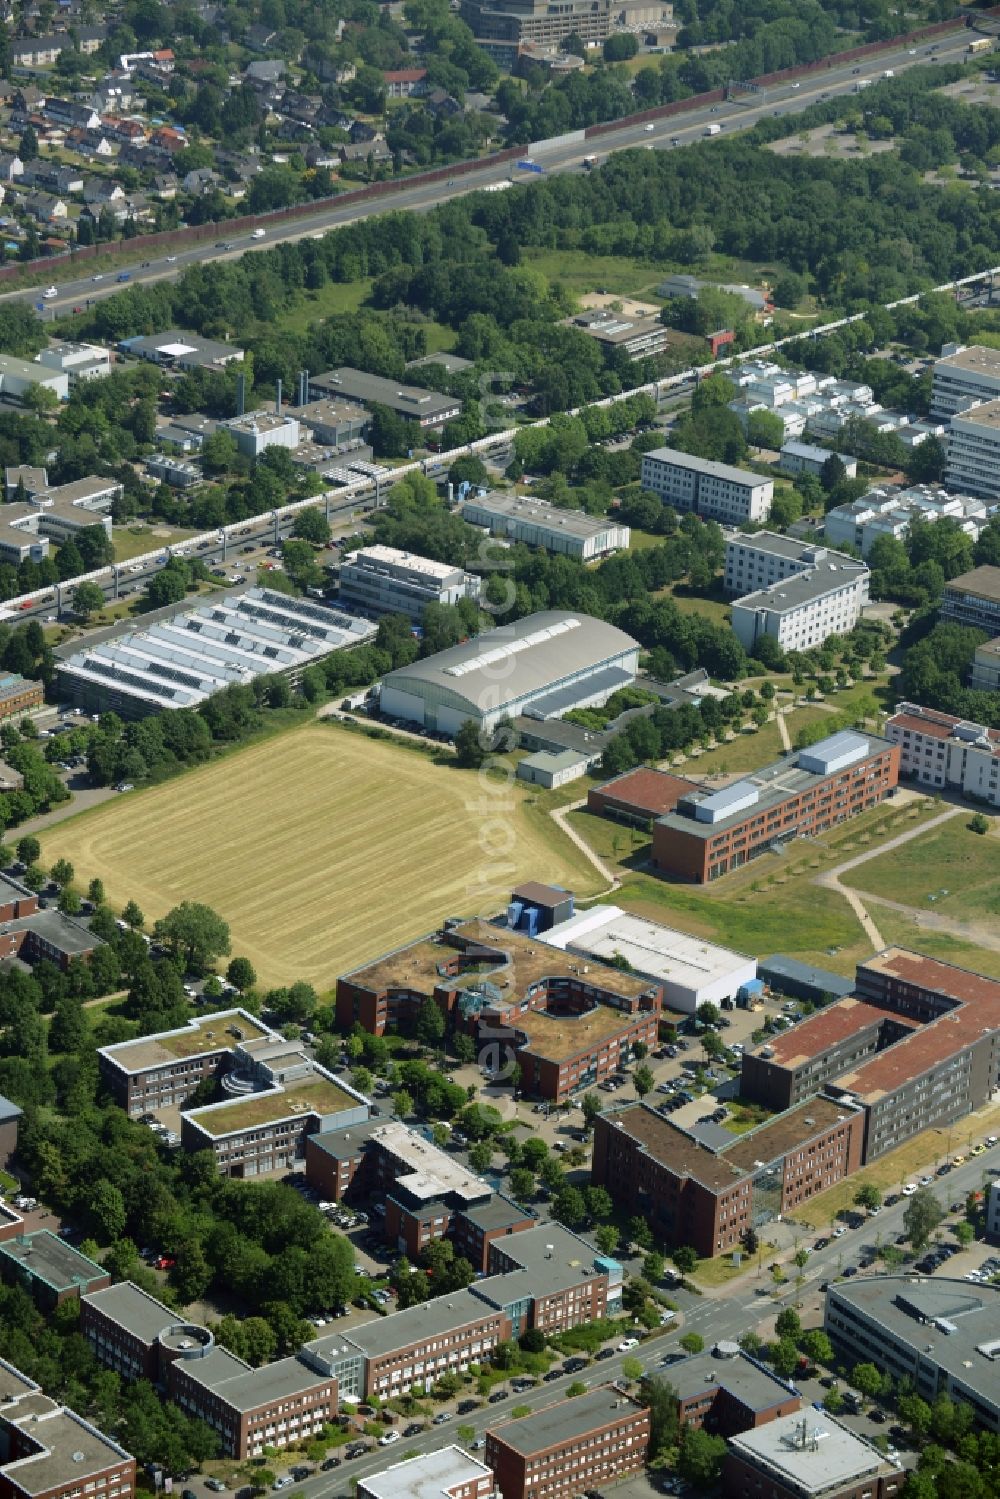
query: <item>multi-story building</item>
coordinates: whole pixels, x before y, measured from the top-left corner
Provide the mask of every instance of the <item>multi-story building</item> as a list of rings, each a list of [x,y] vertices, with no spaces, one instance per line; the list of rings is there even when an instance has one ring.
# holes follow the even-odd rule
[[[670,1367],[669,1383],[676,1395],[676,1409],[680,1427],[700,1428],[727,1438],[748,1430],[752,1430],[794,1413],[801,1408],[801,1398],[794,1386],[781,1379],[764,1365],[741,1351],[738,1345],[730,1342],[720,1342],[712,1349],[693,1355]]]
[[[995,1182],[989,1187],[986,1198],[986,1215],[985,1226],[987,1239],[993,1243],[1000,1243],[1000,1182]]]
[[[785,650],[805,650],[822,643],[830,634],[844,634],[855,626],[868,599],[869,571],[864,564],[844,554],[768,532],[751,535],[738,534],[726,542],[725,589],[730,594],[740,595],[733,604],[732,628],[749,652],[762,635],[772,636]]]
[[[878,1276],[832,1283],[826,1294],[824,1330],[849,1363],[869,1362],[898,1381],[907,1380],[921,1398],[932,1404],[940,1393],[970,1407],[977,1425],[1000,1433],[1000,1384],[995,1375],[1000,1354],[1000,1287],[939,1278],[922,1280],[901,1276]]]
[[[307,402],[330,398],[354,401],[370,409],[374,405],[381,405],[426,429],[437,428],[461,414],[461,403],[459,399],[424,388],[405,385],[398,381],[371,374],[351,367],[341,367],[332,371],[308,377]]]
[[[478,599],[481,579],[461,568],[386,546],[374,545],[359,549],[345,558],[340,567],[339,596],[341,604],[353,610],[378,615],[393,613],[407,615],[415,624],[421,624],[425,608],[430,604],[453,605],[463,598]]]
[[[74,1411],[45,1395],[38,1386],[5,1360],[0,1363],[0,1499],[75,1499],[84,1494],[90,1499],[134,1499],[137,1464],[131,1454]]]
[[[218,1077],[224,1067],[227,1071],[236,1046],[248,1040],[265,1039],[276,1041],[279,1037],[244,1010],[233,1009],[191,1019],[187,1024],[175,1030],[112,1045],[98,1049],[99,1072],[115,1100],[134,1119],[151,1110],[182,1104],[205,1079]]]
[[[494,1475],[490,1468],[457,1446],[452,1445],[406,1459],[359,1480],[356,1489],[357,1499],[495,1499]]]
[[[933,416],[947,419],[966,410],[975,403],[988,402],[1000,397],[1000,351],[983,346],[955,346],[935,362],[932,376],[931,412]]]
[[[521,1070],[520,1086],[529,1093],[558,1102],[612,1074],[633,1055],[637,1043],[648,1047],[656,1043],[661,1003],[660,985],[600,964],[584,965],[519,931],[482,921],[447,923],[442,930],[338,979],[336,1010],[338,1027],[346,1032],[355,1024],[379,1036],[391,1025],[406,1029],[424,1002],[435,1001],[454,1025],[469,1031],[490,1047],[497,1074],[516,1064]]]
[[[672,335],[670,329],[656,316],[627,316],[604,309],[594,309],[569,319],[567,325],[579,329],[607,349],[624,351],[633,363],[664,353],[670,345]]]
[[[147,1379],[190,1415],[205,1421],[217,1432],[225,1455],[242,1460],[261,1455],[266,1446],[280,1448],[312,1439],[336,1416],[338,1407],[337,1380],[328,1372],[318,1369],[301,1354],[254,1369],[214,1343],[213,1333],[200,1325],[182,1320],[157,1300],[128,1281],[81,1297],[81,1330],[97,1360],[126,1380]]]
[[[42,1309],[48,1311],[68,1300],[78,1300],[81,1295],[110,1286],[111,1275],[101,1266],[82,1254],[49,1230],[37,1230],[0,1243],[0,1274],[10,1282],[23,1285]]]
[[[1000,567],[984,565],[952,579],[945,584],[941,607],[941,617],[959,624],[987,631],[993,638],[1000,633]]]
[[[844,730],[798,753],[794,762],[785,759],[758,770],[720,791],[694,793],[680,799],[675,811],[657,820],[653,828],[652,857],[655,865],[666,872],[700,883],[711,881],[786,843],[790,838],[816,835],[881,802],[896,788],[900,755],[897,746],[877,737]]]
[[[759,1499],[765,1492],[769,1499],[899,1499],[906,1485],[906,1472],[898,1458],[887,1458],[874,1444],[835,1420],[825,1411],[819,1414],[811,1411],[806,1416],[789,1416],[731,1440],[723,1468],[722,1489],[724,1499]]]
[[[101,942],[87,927],[58,911],[40,909],[38,895],[12,876],[0,876],[0,960],[18,957],[22,962],[32,963],[45,959],[65,971],[74,957],[85,961]]]
[[[44,688],[42,682],[23,678],[17,673],[5,673],[0,678],[0,720],[23,714],[34,708],[41,706],[44,700]]]
[[[1000,400],[992,399],[982,404],[975,405],[953,416],[947,433],[944,484],[949,489],[982,497],[993,502],[1000,501]]]
[[[641,487],[657,494],[664,504],[682,511],[692,511],[702,517],[730,525],[739,525],[749,521],[765,521],[769,513],[773,497],[773,481],[729,465],[695,457],[664,446],[642,456]]]
[[[1000,636],[976,647],[968,685],[974,690],[998,693],[1000,689]]]
[[[642,767],[625,772],[589,790],[587,796],[587,811],[646,829],[655,818],[673,811],[681,797],[698,789],[698,783],[651,767]]]
[[[502,1499],[531,1499],[535,1495],[574,1496],[607,1481],[617,1481],[644,1468],[650,1437],[650,1411],[621,1388],[608,1384],[487,1431],[485,1460],[494,1473]]]
[[[289,411],[310,434],[314,442],[333,447],[360,442],[371,417],[362,405],[353,401],[330,399],[319,399],[290,408]]]
[[[297,419],[281,411],[257,410],[230,418],[219,425],[231,434],[241,455],[255,460],[267,449],[275,446],[290,449],[297,448],[300,438],[300,426]]]
[[[66,371],[71,392],[81,381],[102,377],[112,372],[112,355],[106,347],[71,341],[61,341],[45,347],[36,357],[36,362],[48,370]]]
[[[970,798],[993,807],[1000,807],[1000,730],[962,720],[952,715],[907,703],[899,703],[894,715],[886,721],[885,737],[899,747],[899,776],[936,788],[957,790]]]
[[[575,33],[588,45],[600,44],[610,35],[614,10],[613,0],[567,0],[564,5],[555,8],[544,0],[462,0],[461,17],[471,28],[478,44],[491,55],[499,65],[510,68],[516,63],[520,50],[526,44],[556,45]]]
[[[783,471],[790,473],[804,473],[819,477],[833,454],[830,449],[792,439],[782,444],[780,452],[780,466]],[[849,455],[837,454],[844,467],[844,477],[855,478],[857,471],[857,460]]]
[[[850,545],[859,549],[866,559],[876,541],[883,538],[905,541],[914,521],[930,524],[942,519],[949,519],[974,541],[986,526],[995,507],[988,501],[980,497],[953,493],[939,485],[917,485],[905,487],[887,485],[871,489],[859,498],[828,510],[824,520],[824,536],[831,545]]]
[[[702,1256],[713,1256],[738,1246],[747,1231],[794,1209],[849,1175],[862,1163],[864,1116],[859,1108],[816,1097],[738,1137],[715,1125],[703,1124],[687,1132],[644,1103],[599,1115],[595,1125],[592,1176],[624,1210],[646,1217],[656,1237],[669,1245],[691,1245]]]
[[[489,1246],[485,1278],[476,1281],[472,1288],[476,1296],[502,1311],[516,1338],[529,1329],[539,1329],[549,1336],[620,1313],[623,1276],[620,1264],[608,1257],[597,1255],[583,1240],[553,1221],[507,1236],[493,1239]]]
[[[606,517],[592,516],[581,510],[562,508],[531,496],[524,496],[513,492],[493,491],[487,494],[471,495],[463,501],[461,508],[462,518],[469,524],[487,529],[492,535],[506,537],[529,546],[542,547],[553,553],[571,556],[581,561],[591,561],[619,549],[627,548],[630,542],[630,528]]]
[[[20,1107],[0,1094],[0,1168],[7,1169],[17,1149],[19,1128],[19,1122],[23,1114]]]

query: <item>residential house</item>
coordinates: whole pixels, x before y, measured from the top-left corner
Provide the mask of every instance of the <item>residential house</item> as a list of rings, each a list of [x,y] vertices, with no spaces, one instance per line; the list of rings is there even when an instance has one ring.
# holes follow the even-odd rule
[[[452,117],[463,113],[463,106],[449,93],[441,87],[437,87],[428,91],[425,96],[426,108],[435,116]]]
[[[146,137],[146,128],[139,120],[108,115],[102,118],[101,126],[107,138],[114,143],[119,145],[131,142],[144,142]]]
[[[83,186],[83,195],[86,204],[99,206],[108,205],[123,201],[126,195],[120,184],[109,178],[95,177],[89,177]]]
[[[244,79],[253,86],[274,84],[280,82],[287,71],[287,64],[281,59],[269,59],[250,63],[244,71]]]
[[[409,68],[405,69],[388,70],[383,72],[387,98],[407,98],[420,95],[426,91],[427,68]]]
[[[211,192],[217,187],[222,187],[224,181],[217,172],[210,168],[201,168],[190,171],[182,180],[182,185],[184,190],[193,196],[199,196]]]
[[[350,144],[354,145],[368,143],[381,138],[380,133],[375,126],[361,120],[352,120],[349,125]]]
[[[81,53],[88,56],[95,53],[107,35],[107,26],[75,26],[73,37],[67,32],[13,38],[10,43],[11,58],[14,65],[26,67],[49,66],[55,62],[62,51],[76,46]]]
[[[68,208],[64,201],[48,193],[38,192],[29,195],[24,201],[24,208],[38,223],[45,224],[64,222],[68,217]]]
[[[392,153],[385,141],[381,140],[339,147],[340,160],[342,164],[355,162],[376,164],[391,161]]]
[[[0,182],[13,182],[22,176],[24,171],[24,163],[16,153],[0,153]]]
[[[176,197],[179,185],[178,178],[172,173],[157,173],[154,177],[151,189],[153,196],[163,201],[169,201]]]
[[[110,159],[114,154],[113,146],[102,128],[93,129],[73,128],[66,133],[66,147],[89,159]]]
[[[100,123],[100,114],[89,105],[48,95],[45,100],[42,113],[49,123],[67,128],[79,127],[88,130],[97,128]]]
[[[153,131],[149,138],[151,145],[173,154],[186,147],[187,141],[185,134],[172,126],[164,125]]]

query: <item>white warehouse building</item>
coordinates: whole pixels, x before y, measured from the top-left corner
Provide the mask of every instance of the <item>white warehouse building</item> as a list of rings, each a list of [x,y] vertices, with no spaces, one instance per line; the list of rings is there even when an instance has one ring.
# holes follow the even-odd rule
[[[700,938],[664,926],[611,905],[600,904],[578,913],[540,935],[540,940],[559,949],[609,964],[618,956],[627,960],[631,971],[662,985],[665,1006],[681,1013],[694,1014],[701,1003],[720,1004],[723,999],[735,999],[741,987],[757,978],[756,959],[709,943]]]
[[[492,534],[588,562],[630,545],[630,528],[614,520],[592,516],[581,510],[562,508],[531,496],[520,496],[513,492],[494,491],[486,494],[468,497],[461,506],[462,519],[474,526],[485,528]]]
[[[618,628],[589,616],[556,610],[536,613],[387,674],[381,685],[380,706],[384,714],[452,735],[469,719],[488,732],[503,720],[523,714],[538,719],[557,718],[572,709],[603,704],[617,690],[635,682],[640,649],[637,642]]]

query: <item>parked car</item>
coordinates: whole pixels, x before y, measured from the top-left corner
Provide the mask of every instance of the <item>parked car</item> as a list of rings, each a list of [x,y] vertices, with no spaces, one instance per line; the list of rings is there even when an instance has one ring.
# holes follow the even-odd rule
[[[330,1457],[321,1462],[321,1470],[326,1472],[334,1470],[340,1466],[340,1459],[336,1457]]]
[[[220,1479],[216,1477],[211,1477],[205,1480],[205,1487],[213,1492],[226,1492],[226,1484]]]

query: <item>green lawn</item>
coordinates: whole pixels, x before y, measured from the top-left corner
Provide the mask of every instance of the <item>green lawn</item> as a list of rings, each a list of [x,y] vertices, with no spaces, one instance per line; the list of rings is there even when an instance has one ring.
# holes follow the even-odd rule
[[[158,525],[154,528],[144,525],[113,528],[113,542],[116,562],[127,562],[136,557],[159,550],[196,534],[193,530]]]
[[[627,861],[645,858],[651,842],[651,836],[640,829],[582,810],[568,813],[567,822],[603,860],[620,871],[628,867]]]
[[[522,265],[541,273],[551,282],[559,282],[576,294],[604,291],[624,296],[648,296],[659,302],[654,290],[667,272],[661,267],[637,258],[625,256],[594,256],[582,250],[563,249],[538,251],[527,249],[522,256]]]
[[[759,768],[779,758],[783,749],[777,722],[769,722],[759,729],[739,732],[733,740],[714,749],[700,754],[689,754],[679,772],[697,779],[714,774],[731,774]]]
[[[296,306],[283,312],[280,321],[281,331],[307,334],[320,320],[335,314],[354,312],[367,300],[373,283],[370,278],[346,283],[329,282],[319,289],[302,293]],[[263,331],[265,326],[271,329],[272,325],[257,324],[257,332]]]
[[[709,618],[715,625],[728,624],[731,614],[731,602],[724,599],[721,595],[710,597],[692,592],[687,585],[680,583],[670,589],[664,590],[665,595],[670,596],[681,613],[686,615],[699,614]]]
[[[873,902],[868,909],[887,945],[894,945],[916,950],[927,956],[978,972],[992,978],[1000,979],[1000,950],[979,946],[970,941],[963,941],[948,934],[930,931],[917,921]]]
[[[1000,917],[1000,823],[993,821],[989,835],[978,835],[968,828],[972,813],[960,815],[920,838],[848,872],[844,881],[860,891],[880,895],[920,910],[933,911],[962,920]]]

